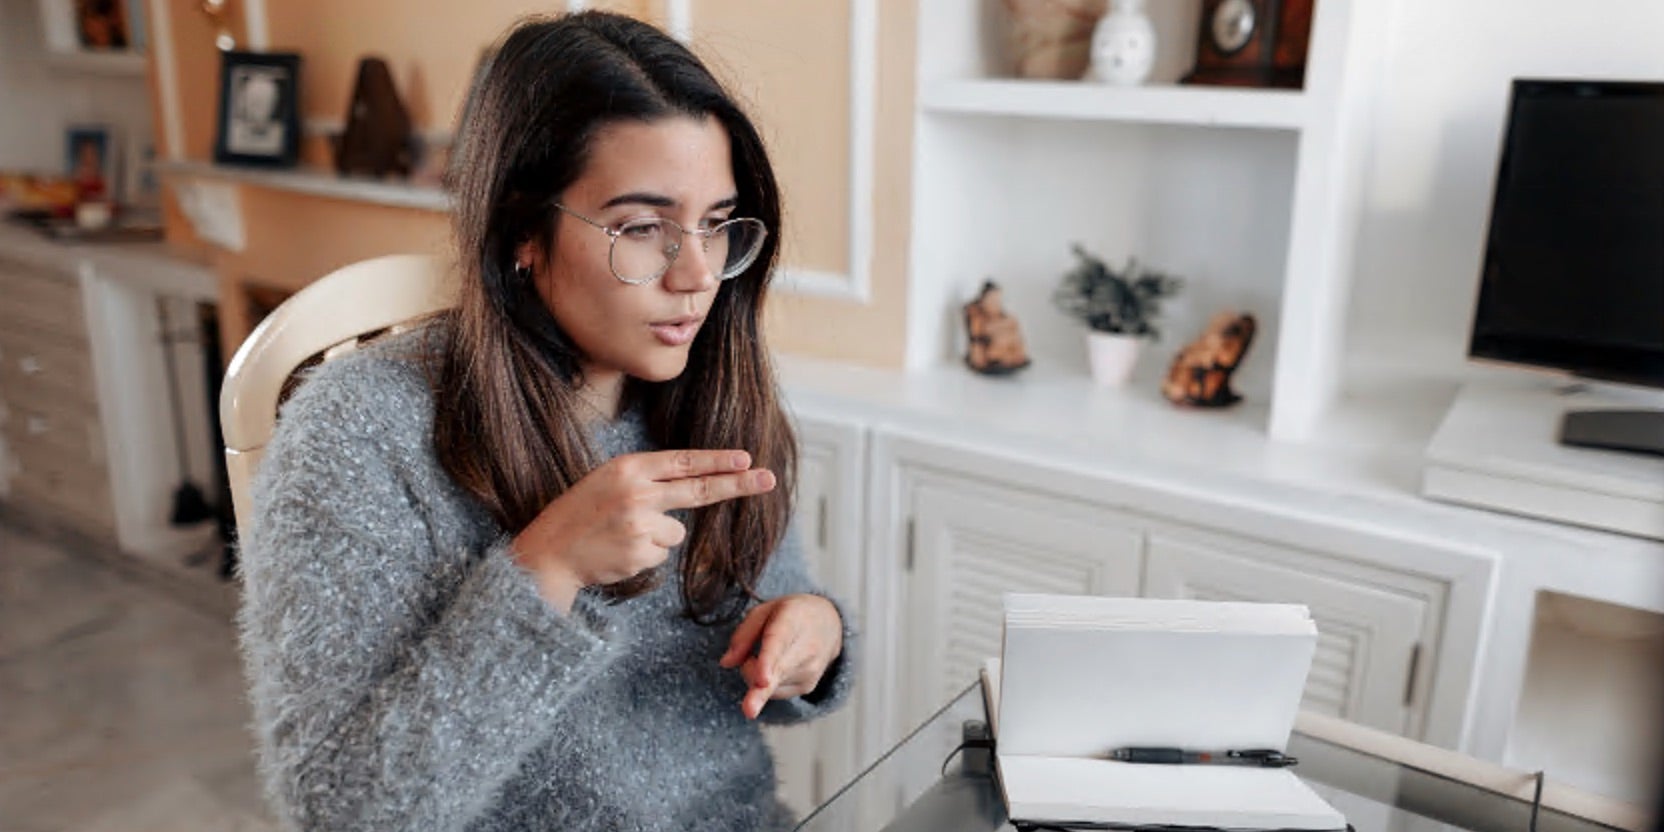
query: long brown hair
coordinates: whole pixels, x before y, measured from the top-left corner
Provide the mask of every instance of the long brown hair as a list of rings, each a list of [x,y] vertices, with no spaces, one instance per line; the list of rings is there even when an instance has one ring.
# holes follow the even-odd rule
[[[598,463],[577,415],[582,355],[545,306],[530,280],[515,276],[515,252],[530,239],[549,251],[562,219],[552,204],[584,171],[592,138],[601,127],[622,120],[647,122],[678,115],[715,118],[728,133],[738,200],[735,216],[755,217],[777,231],[781,214],[778,187],[760,136],[739,106],[689,50],[650,25],[617,14],[586,12],[521,22],[499,44],[469,97],[448,180],[454,201],[454,229],[462,278],[459,305],[450,317],[434,373],[439,395],[433,434],[439,461],[455,481],[478,498],[505,529],[519,531]],[[748,271],[722,283],[681,377],[663,383],[627,380],[624,401],[641,411],[649,440],[666,449],[744,449],[777,476],[778,486],[769,493],[692,511],[681,560],[682,596],[686,615],[702,623],[730,620],[740,611],[788,526],[796,463],[796,441],[779,401],[775,378],[761,335],[760,315],[779,247],[773,233]],[[653,587],[658,577],[650,573],[609,588],[614,597],[630,597]]]

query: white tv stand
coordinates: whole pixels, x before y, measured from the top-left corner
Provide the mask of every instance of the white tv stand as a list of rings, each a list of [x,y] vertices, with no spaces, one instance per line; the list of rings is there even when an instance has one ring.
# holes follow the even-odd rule
[[[1542,378],[1516,381],[1484,380],[1465,385],[1427,449],[1422,493],[1430,498],[1650,538],[1664,540],[1664,457],[1567,447],[1558,442],[1559,425],[1565,411],[1589,408],[1664,408],[1664,395],[1628,389],[1557,386]]]

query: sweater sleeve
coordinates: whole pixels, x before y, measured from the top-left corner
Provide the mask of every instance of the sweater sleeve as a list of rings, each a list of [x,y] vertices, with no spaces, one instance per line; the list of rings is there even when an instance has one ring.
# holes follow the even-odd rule
[[[797,526],[792,523],[780,546],[771,557],[758,586],[758,593],[765,600],[796,594],[815,594],[825,598],[835,606],[842,623],[842,652],[828,667],[814,691],[791,699],[773,700],[766,704],[758,718],[763,723],[781,725],[803,722],[827,715],[845,704],[854,688],[856,633],[851,615],[843,603],[818,586],[809,574]]]
[[[447,487],[413,461],[432,454],[425,431],[405,426],[412,402],[389,396],[373,371],[343,382],[338,373],[309,381],[285,411],[256,479],[254,521],[243,539],[241,632],[266,792],[287,827],[308,830],[461,830],[484,811],[572,694],[601,671],[614,651],[602,626],[561,615],[539,597],[531,577],[512,560],[506,536],[479,552],[439,551],[421,490]]]

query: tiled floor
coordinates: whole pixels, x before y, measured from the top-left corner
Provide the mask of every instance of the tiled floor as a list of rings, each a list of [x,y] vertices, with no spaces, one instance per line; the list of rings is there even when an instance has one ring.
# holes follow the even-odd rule
[[[0,830],[7,832],[251,832],[275,828],[261,802],[255,775],[241,673],[226,596],[210,588],[167,589],[155,580],[0,526]]]

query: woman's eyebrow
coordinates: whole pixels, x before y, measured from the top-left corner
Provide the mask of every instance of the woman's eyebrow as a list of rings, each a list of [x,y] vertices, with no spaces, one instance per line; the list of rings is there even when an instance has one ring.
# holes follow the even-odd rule
[[[612,198],[601,206],[601,210],[624,204],[641,204],[654,207],[665,208],[676,207],[678,203],[669,197],[663,195],[643,192],[631,192]]]
[[[614,197],[601,206],[602,211],[618,205],[629,204],[637,204],[660,208],[673,208],[679,206],[679,202],[667,196],[646,192],[631,192]],[[737,206],[737,196],[730,196],[711,204],[707,212],[729,209]]]

